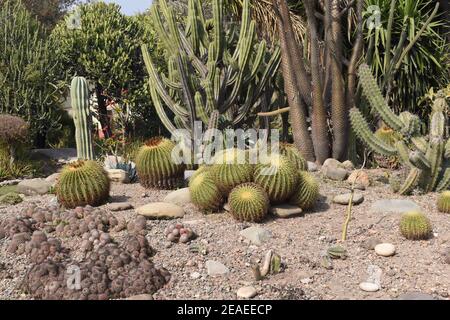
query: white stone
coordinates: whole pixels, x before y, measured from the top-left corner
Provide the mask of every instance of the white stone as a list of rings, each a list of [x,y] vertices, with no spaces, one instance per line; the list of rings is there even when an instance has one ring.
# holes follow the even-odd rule
[[[60,176],[60,173],[55,173],[51,175],[46,178],[45,181],[48,182],[52,184],[52,186],[55,186]]]
[[[375,251],[377,255],[385,257],[389,257],[394,255],[396,251],[396,249],[394,245],[389,243],[383,243],[381,244],[377,244],[379,245],[375,246]]]
[[[229,273],[229,269],[223,264],[219,262],[211,260],[208,260],[206,263],[206,267],[208,275],[211,276],[220,276],[225,275]]]
[[[126,171],[119,169],[109,169],[107,170],[106,170],[110,179],[112,182],[121,183],[129,183],[129,177]]]
[[[264,242],[265,242],[271,238],[271,235],[269,231],[260,227],[251,227],[241,231],[240,234],[242,236],[248,240],[252,243],[256,245],[260,245]]]
[[[333,202],[337,204],[346,205],[348,205],[351,197],[351,193],[347,193],[347,194],[338,195],[334,197]],[[354,193],[353,198],[353,204],[356,205],[360,204],[364,201],[364,197],[362,194],[358,193]]]
[[[404,213],[410,211],[421,211],[421,207],[414,202],[410,200],[394,199],[388,199],[386,200],[380,200],[375,202],[372,206],[370,210],[375,213]]]
[[[303,212],[302,209],[297,206],[295,206],[287,204],[281,204],[283,205],[272,206],[270,209],[270,213],[280,218],[288,218],[299,215]]]
[[[308,161],[307,164],[309,173],[310,172],[317,172],[318,170],[318,165],[316,163]]]
[[[132,204],[131,204],[127,202],[124,202],[120,203],[112,203],[108,204],[109,211],[110,210],[114,212],[119,211],[124,211],[129,210],[133,208]]]
[[[172,203],[181,206],[191,203],[191,194],[189,188],[184,188],[172,192],[167,195],[164,199],[163,201],[168,203]]]
[[[198,272],[194,272],[189,276],[193,279],[199,279],[201,276],[202,275]]]
[[[143,206],[136,209],[136,212],[140,215],[153,219],[170,219],[183,218],[185,213],[184,209],[180,206],[169,203],[161,202],[154,202],[156,203],[151,203]]]
[[[377,284],[369,282],[361,282],[359,286],[361,290],[365,291],[366,292],[374,292],[379,291],[380,288]]]
[[[243,287],[237,290],[237,297],[245,299],[250,299],[256,296],[257,294],[257,290],[252,286],[245,286],[247,287]]]

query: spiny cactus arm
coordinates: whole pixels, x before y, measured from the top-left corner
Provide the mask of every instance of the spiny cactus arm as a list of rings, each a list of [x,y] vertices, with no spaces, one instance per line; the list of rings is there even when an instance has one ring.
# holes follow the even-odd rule
[[[205,112],[210,113],[217,109],[216,101],[214,95],[213,85],[211,81],[205,80],[203,84],[203,87],[205,91],[206,97],[206,108]]]
[[[395,147],[397,151],[397,154],[401,162],[405,165],[412,166],[413,168],[413,164],[411,163],[409,158],[410,150],[406,144],[402,139],[401,141],[397,141],[395,144]]]
[[[182,88],[181,84],[170,80],[168,77],[163,74],[161,74],[161,79],[165,86],[167,87],[171,90],[181,90]]]
[[[196,112],[198,116],[202,121],[204,124],[208,124],[209,120],[207,113],[205,111],[205,107],[204,105],[202,96],[200,92],[198,90],[195,95],[195,98]]]
[[[408,195],[418,186],[422,172],[423,171],[417,168],[412,168],[405,181],[401,188],[400,187],[399,194],[402,195]]]
[[[216,61],[220,61],[222,58],[224,50],[224,38],[223,15],[223,0],[213,0],[212,3],[213,10],[214,32],[214,57]]]
[[[208,73],[208,69],[206,65],[196,56],[191,46],[185,36],[181,33],[180,32],[180,36],[182,47],[191,61],[192,65],[193,65],[197,72],[199,72],[202,78],[205,79]]]
[[[448,159],[450,158],[450,139],[448,139],[445,146],[445,158]]]
[[[266,48],[266,43],[264,39],[258,46],[258,50],[256,56],[253,61],[252,70],[249,76],[248,76],[244,79],[244,83],[247,83],[253,80],[257,74],[263,60]]]
[[[437,192],[441,192],[449,189],[450,185],[450,168],[446,168],[448,169],[445,169],[444,173],[436,189]]]
[[[425,154],[427,152],[428,148],[428,141],[423,137],[412,137],[411,140],[412,145],[419,151]]]
[[[445,145],[443,139],[435,137],[430,140],[430,145],[429,150],[427,153],[427,158],[429,159],[431,166],[430,174],[429,178],[429,182],[426,188],[426,192],[430,192],[434,190],[438,181],[439,175],[441,171],[441,167],[443,159]]]
[[[167,129],[168,131],[172,133],[176,131],[177,129],[175,125],[171,122],[164,109],[164,108],[161,103],[160,97],[157,92],[154,86],[150,83],[150,94],[157,113],[162,123]]]
[[[240,125],[248,116],[248,114],[251,109],[255,104],[254,93],[256,91],[255,86],[257,86],[253,83],[252,83],[248,85],[247,90],[245,102],[243,106],[238,110],[237,115],[233,120],[233,125],[236,126]]]
[[[430,128],[430,136],[433,137],[443,137],[445,133],[445,128],[446,120],[444,115],[443,112],[434,112],[431,117]]]
[[[363,90],[363,92],[370,104],[379,114],[385,123],[391,128],[397,131],[401,131],[403,127],[403,124],[399,117],[390,109],[382,95],[381,91],[368,65],[364,64],[360,66],[359,71],[360,82]]]
[[[172,50],[171,54],[175,54],[181,47],[181,39],[180,35],[181,33],[178,28],[176,20],[172,8],[168,6],[166,0],[159,0],[159,5],[167,23],[168,28],[170,32],[171,37],[166,41],[170,43],[170,47]]]
[[[171,53],[178,49],[174,46],[174,41],[172,41],[173,36],[171,33],[171,29],[167,30],[167,29],[164,25],[160,12],[157,7],[159,7],[165,16],[165,12],[163,9],[164,3],[167,9],[167,3],[163,0],[151,7],[150,12],[152,21],[155,28],[160,37],[159,37],[165,48]],[[167,19],[167,15],[165,18]]]
[[[180,79],[182,86],[185,100],[188,107],[189,113],[189,118],[191,125],[192,130],[195,126],[195,122],[197,118],[196,115],[196,108],[195,104],[194,95],[192,92],[193,88],[191,88],[191,84],[189,80],[188,69],[187,71],[188,66],[186,60],[186,56],[180,53],[177,57],[178,68],[180,75]]]
[[[147,45],[143,44],[141,49],[146,67],[150,77],[150,85],[155,87],[157,91],[161,98],[164,102],[169,108],[172,112],[182,117],[185,117],[189,115],[186,109],[177,103],[171,98],[157,72],[150,55],[148,49]]]
[[[250,16],[250,11],[249,0],[244,0],[244,2],[242,8],[242,13],[241,24],[238,42],[236,48],[236,49],[233,55],[233,60],[237,62],[240,52],[241,48],[243,45],[247,36],[247,33],[250,28],[251,19]]]
[[[404,125],[400,132],[404,136],[408,137],[417,136],[420,132],[420,121],[419,117],[408,112],[402,112],[399,117],[403,124]]]
[[[388,156],[395,156],[397,153],[396,149],[388,145],[381,140],[377,138],[374,134],[370,129],[368,124],[361,113],[357,108],[352,108],[350,111],[350,118],[352,126],[357,136],[365,143],[374,151],[381,154]]]
[[[422,152],[418,151],[412,151],[409,155],[409,159],[412,164],[416,167],[422,170],[430,170],[431,168],[431,164],[424,154]]]

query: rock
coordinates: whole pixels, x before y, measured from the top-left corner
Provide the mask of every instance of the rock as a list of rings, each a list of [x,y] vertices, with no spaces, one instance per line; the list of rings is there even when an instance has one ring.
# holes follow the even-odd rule
[[[25,180],[20,182],[17,186],[17,192],[26,195],[26,196],[41,195],[47,194],[52,186],[52,184],[44,179],[31,179],[29,180]]]
[[[189,188],[184,188],[172,192],[165,197],[163,201],[167,203],[172,203],[176,205],[183,206],[187,204],[191,203],[191,196]]]
[[[142,295],[137,295],[127,298],[126,299],[126,300],[143,301],[153,300],[153,296],[149,294],[140,294]]]
[[[124,211],[129,210],[133,208],[133,205],[130,203],[126,202],[122,202],[120,203],[112,203],[108,204],[108,206],[109,210],[115,212],[120,211]]]
[[[123,163],[123,158],[119,156],[118,157],[114,156],[107,156],[104,161],[104,165],[105,169],[116,169],[118,164],[119,163]]]
[[[245,286],[247,287],[243,287],[237,290],[237,297],[245,299],[250,299],[256,296],[257,294],[257,290],[252,286]]]
[[[331,158],[330,158],[326,160],[325,161],[322,166],[322,170],[326,169],[327,168],[341,168],[345,169],[345,168],[341,162],[335,159]]]
[[[423,293],[419,292],[410,292],[400,295],[401,296],[397,297],[397,300],[436,300],[434,297],[428,294]]]
[[[450,264],[450,249],[448,249],[444,254],[444,262],[448,264]]]
[[[366,292],[375,292],[379,290],[380,288],[377,284],[369,282],[361,282],[359,286],[361,290],[365,291]]]
[[[332,180],[339,181],[343,181],[347,178],[348,174],[348,171],[345,169],[341,168],[337,168],[327,167],[326,169],[322,168],[322,171],[324,175],[328,178]]]
[[[194,272],[189,276],[193,279],[199,279],[201,276],[202,275],[198,272]]]
[[[347,194],[338,195],[334,197],[333,202],[337,204],[346,205],[348,205],[351,197],[351,193],[347,193]],[[360,204],[364,201],[364,197],[363,195],[359,193],[355,193],[353,197],[353,204],[356,205]]]
[[[161,202],[154,202],[156,203],[151,203],[143,206],[136,209],[136,212],[140,215],[153,219],[170,219],[183,218],[185,213],[184,209],[180,206],[169,203]]]
[[[185,170],[184,174],[184,178],[186,181],[190,181],[189,180],[196,171],[197,170]]]
[[[13,180],[8,180],[0,182],[0,187],[8,186],[12,186],[16,185],[22,181],[22,179],[15,179]]]
[[[316,163],[308,161],[307,164],[309,173],[310,172],[317,172],[318,170],[318,165]]]
[[[355,186],[356,188],[361,189],[365,189],[369,188],[371,184],[369,176],[365,171],[362,170],[358,170],[351,173],[347,180],[348,183]]]
[[[297,206],[295,206],[287,204],[283,204],[283,205],[274,206],[270,208],[270,213],[280,218],[288,218],[293,217],[299,215],[303,212],[302,209]]]
[[[411,200],[389,199],[386,200],[381,200],[377,201],[372,205],[370,210],[375,213],[404,213],[410,211],[421,211],[421,207]]]
[[[126,171],[119,169],[108,169],[106,170],[107,172],[109,177],[112,182],[121,183],[129,183],[129,177]]]
[[[385,257],[389,257],[394,255],[396,253],[396,249],[394,245],[389,243],[383,243],[375,246],[375,248],[374,248],[377,255]]]
[[[229,273],[229,269],[223,264],[219,262],[211,260],[207,260],[206,263],[207,272],[209,276],[219,276],[224,275]]]
[[[230,203],[225,203],[223,207],[224,210],[228,212],[231,212],[231,208],[229,204]]]
[[[353,171],[355,168],[354,164],[349,160],[342,162],[343,169],[344,168],[349,171]]]
[[[361,245],[364,249],[370,250],[374,250],[377,245],[382,243],[383,242],[376,238],[368,238],[370,239],[366,239]]]
[[[45,181],[51,183],[52,186],[55,186],[59,178],[60,174],[61,173],[55,173],[51,175],[46,178]]]
[[[240,234],[242,236],[248,240],[253,244],[257,245],[261,245],[264,241],[265,242],[271,238],[271,235],[269,231],[260,227],[251,227],[241,231]]]

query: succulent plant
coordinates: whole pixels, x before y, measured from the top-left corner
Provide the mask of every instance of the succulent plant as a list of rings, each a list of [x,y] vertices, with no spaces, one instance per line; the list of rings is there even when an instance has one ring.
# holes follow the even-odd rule
[[[450,213],[450,191],[447,190],[447,191],[442,192],[438,197],[437,206],[439,211],[445,213]]]
[[[414,211],[404,213],[401,219],[400,226],[400,230],[402,235],[406,238],[412,240],[423,240],[428,239],[432,231],[432,226],[430,221],[422,212]]]
[[[296,205],[302,209],[307,210],[313,208],[320,194],[320,190],[319,185],[315,178],[311,174],[307,172],[298,172],[298,184],[295,190],[293,195],[290,200],[291,203]]]
[[[10,164],[12,165],[16,159],[17,147],[19,144],[25,142],[28,134],[29,125],[21,118],[16,116],[8,115],[4,114],[0,114],[0,148],[5,150],[10,159]],[[2,152],[4,150],[0,150]]]
[[[235,187],[241,184],[252,181],[254,166],[248,163],[247,155],[245,151],[236,149],[227,149],[215,156],[213,160],[214,163],[211,168],[211,174],[220,190],[225,194],[228,194]]]
[[[190,194],[191,192],[192,203],[202,210],[206,212],[213,212],[218,210],[222,204],[224,200],[222,194],[219,189],[214,180],[211,176],[209,172],[204,172],[197,174],[194,178],[190,180],[189,186]]]
[[[194,232],[190,228],[186,228],[183,224],[179,223],[175,224],[171,224],[165,229],[164,233],[168,240],[175,243],[179,242],[185,244],[190,242],[195,236]]]
[[[156,137],[147,141],[143,147],[141,148],[136,157],[136,170],[139,178],[139,182],[146,188],[157,188],[172,189],[178,186],[184,177],[184,165],[175,163],[172,158],[172,152],[175,146],[174,142],[168,139],[161,137]]]
[[[135,183],[138,179],[137,172],[135,166],[130,162],[126,163],[118,163],[117,162],[115,170],[116,169],[124,170],[127,174],[129,183]]]
[[[254,176],[254,182],[261,186],[267,193],[271,202],[274,203],[281,203],[289,199],[293,193],[298,182],[298,177],[297,170],[287,157],[277,154],[272,154],[262,163],[256,165]]]
[[[308,166],[307,162],[303,156],[301,154],[297,147],[296,147],[292,144],[285,143],[281,143],[280,146],[280,153],[288,158],[291,162],[295,164],[296,168],[301,171],[306,171],[308,170]]]
[[[2,196],[0,196],[0,204],[2,204],[15,205],[20,203],[24,201],[23,200],[22,197],[18,194],[14,192],[10,192]]]
[[[245,183],[234,188],[229,195],[229,202],[231,213],[236,220],[248,222],[262,222],[267,215],[270,204],[268,196],[265,190],[260,186],[254,183]]]
[[[80,160],[66,166],[62,171],[55,188],[58,200],[65,208],[73,208],[86,205],[97,206],[106,202],[109,197],[110,187],[110,181],[106,172],[101,165],[94,161],[90,160]]]
[[[89,88],[86,79],[82,77],[76,77],[72,80],[71,87],[71,100],[73,111],[73,117],[76,131],[75,132],[77,151],[77,158],[83,160],[93,160],[94,156],[93,155],[92,132],[92,115],[90,109],[89,98]]]

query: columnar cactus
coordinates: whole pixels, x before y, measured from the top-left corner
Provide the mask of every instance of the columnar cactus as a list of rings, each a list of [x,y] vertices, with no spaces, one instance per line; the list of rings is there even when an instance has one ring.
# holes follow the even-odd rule
[[[447,190],[450,185],[450,142],[445,128],[447,121],[447,105],[444,94],[438,94],[434,102],[430,119],[429,134],[422,137],[420,130],[420,118],[405,111],[398,116],[390,109],[382,95],[376,81],[367,65],[362,65],[359,70],[360,81],[363,91],[372,108],[379,114],[381,118],[398,136],[397,142],[393,145],[384,141],[377,135],[373,134],[362,114],[357,108],[352,108],[350,112],[351,123],[357,136],[375,152],[387,156],[397,156],[404,165],[410,168],[410,172],[403,183],[398,192],[403,195],[408,194],[419,186],[426,192]]]
[[[93,160],[94,158],[93,154],[92,135],[92,119],[89,102],[89,88],[86,79],[82,77],[76,77],[72,80],[71,87],[71,100],[73,111],[73,117],[76,131],[75,132],[76,137],[77,155],[78,159],[85,160]]]
[[[224,22],[224,0],[212,0],[213,17],[210,21],[204,17],[201,0],[189,0],[189,7],[186,25],[177,23],[172,9],[168,5],[166,0],[161,0],[151,8],[151,15],[157,32],[167,52],[167,74],[159,73],[146,45],[142,47],[143,56],[149,75],[151,96],[158,114],[166,128],[171,132],[177,129],[193,130],[195,121],[201,120],[206,126],[211,126],[210,118],[217,110],[220,117],[213,122],[223,127],[240,127],[247,121],[254,121],[257,116],[249,117],[250,110],[266,110],[274,92],[274,81],[271,81],[275,76],[280,64],[280,50],[277,46],[270,54],[265,41],[258,42],[256,34],[256,23],[250,19],[249,0],[244,0],[240,30]],[[174,116],[167,114],[168,109]]]

